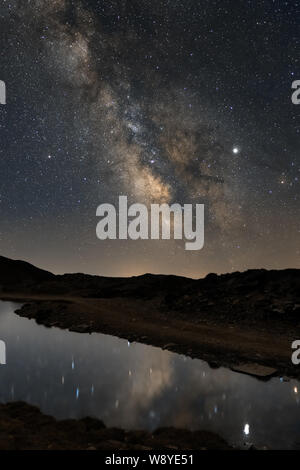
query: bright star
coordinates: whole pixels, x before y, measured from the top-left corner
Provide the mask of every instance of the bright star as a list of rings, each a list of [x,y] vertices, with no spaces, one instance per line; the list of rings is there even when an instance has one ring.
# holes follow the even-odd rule
[[[233,153],[236,154],[240,153],[239,152],[239,148],[238,147],[234,147],[233,149]]]

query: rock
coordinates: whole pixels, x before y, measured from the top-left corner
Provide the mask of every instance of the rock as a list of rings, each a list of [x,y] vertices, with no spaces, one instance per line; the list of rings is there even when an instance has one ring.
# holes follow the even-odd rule
[[[149,451],[154,450],[150,447],[149,447],[141,445],[136,445],[132,447],[134,448],[132,449],[139,451]]]
[[[73,332],[84,333],[86,333],[90,331],[90,325],[86,324],[81,324],[79,325],[70,327],[69,330]]]
[[[274,375],[277,371],[277,369],[270,367],[265,366],[255,363],[242,363],[232,367],[233,371],[246,374],[248,375],[252,375],[258,377],[270,377]]]
[[[282,376],[284,377],[281,377],[281,381],[284,382],[290,382],[290,378],[286,376]]]
[[[176,345],[175,343],[168,343],[164,345],[162,349],[169,349],[177,346]]]
[[[223,439],[212,433],[205,431],[193,431],[171,428],[160,428],[153,432],[145,431],[126,431],[115,428],[106,428],[102,422],[94,418],[86,418],[79,420],[70,419],[58,421],[52,417],[42,414],[37,408],[22,402],[15,402],[4,405],[0,403],[0,450],[43,450],[47,449],[58,450],[104,450],[108,451],[137,450],[149,451],[153,449],[194,450],[201,448],[227,450],[232,449]]]
[[[125,449],[126,447],[124,443],[119,441],[113,440],[108,440],[104,442],[104,446],[108,448],[108,449],[119,450]]]

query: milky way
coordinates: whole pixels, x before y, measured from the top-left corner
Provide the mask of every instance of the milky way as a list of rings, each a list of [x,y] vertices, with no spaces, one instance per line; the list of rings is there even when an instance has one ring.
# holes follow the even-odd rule
[[[258,267],[274,268],[299,267],[299,108],[291,103],[291,84],[299,75],[299,24],[300,6],[295,2],[259,1],[120,1],[14,0],[2,2],[0,7],[1,77],[7,84],[7,104],[0,108],[1,153],[0,172],[1,235],[2,255],[25,259],[56,272],[77,271],[114,275],[131,275],[151,271],[200,277],[211,271],[222,272]],[[98,241],[95,234],[97,206],[103,202],[116,203],[118,195],[127,195],[130,202],[155,203],[204,203],[206,209],[205,248],[197,253],[187,254],[180,241]]]

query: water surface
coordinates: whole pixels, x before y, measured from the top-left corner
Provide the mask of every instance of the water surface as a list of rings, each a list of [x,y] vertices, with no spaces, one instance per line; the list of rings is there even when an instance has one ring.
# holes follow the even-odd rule
[[[20,317],[13,313],[18,306],[12,303],[0,301],[0,339],[6,342],[6,365],[0,365],[0,402],[22,400],[38,406],[43,412],[59,418],[79,418],[89,415],[99,418],[108,426],[115,426],[131,429],[154,429],[161,426],[172,426],[193,429],[204,429],[216,432],[232,444],[241,445],[248,443],[275,448],[285,448],[296,447],[300,440],[300,383],[294,380],[286,382],[276,378],[266,382],[222,368],[213,370],[203,361],[190,358],[154,347],[129,342],[115,337],[99,334],[81,334],[37,325],[35,321]]]

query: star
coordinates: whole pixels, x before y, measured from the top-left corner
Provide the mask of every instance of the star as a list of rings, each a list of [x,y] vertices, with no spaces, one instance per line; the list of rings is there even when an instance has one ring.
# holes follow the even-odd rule
[[[1,106],[0,180],[2,213],[11,218],[16,217],[14,225],[17,235],[33,216],[34,222],[26,232],[28,239],[26,258],[36,257],[36,245],[44,256],[43,265],[50,270],[64,270],[63,259],[70,252],[70,269],[118,276],[129,265],[128,275],[154,270],[201,277],[211,270],[223,272],[257,266],[290,267],[298,248],[298,179],[300,175],[297,146],[300,126],[296,108],[287,100],[292,80],[297,78],[297,2],[288,2],[282,10],[269,8],[269,0],[261,0],[262,10],[268,11],[269,22],[259,17],[254,20],[251,1],[230,10],[225,6],[215,11],[210,0],[199,2],[160,2],[164,13],[159,20],[154,2],[133,2],[120,10],[103,5],[119,2],[70,2],[41,0],[33,2],[0,2],[0,18],[11,18],[3,32],[0,53],[4,77],[10,85],[8,104]],[[113,203],[120,194],[127,194],[135,203],[177,203],[181,206],[190,201],[206,204],[206,250],[191,258],[182,249],[180,242],[163,246],[159,243],[137,244],[132,257],[131,246],[116,242],[112,251],[104,244],[95,243],[95,229],[90,217],[101,202]],[[59,219],[64,239],[56,230],[51,255],[41,228],[50,208],[52,217]],[[22,256],[24,248],[15,241],[13,247],[8,224],[3,250],[10,256]],[[287,252],[273,258],[281,239],[288,237]],[[86,246],[86,261],[82,262],[75,254],[81,245]],[[203,4],[203,12],[198,14],[197,3]],[[12,177],[16,180],[16,190],[11,190]],[[289,54],[285,54],[284,45],[289,42]],[[41,76],[51,77],[51,81],[39,80]],[[250,248],[255,237],[255,251]],[[279,91],[273,97],[270,89]],[[284,221],[279,228],[277,219]]]

